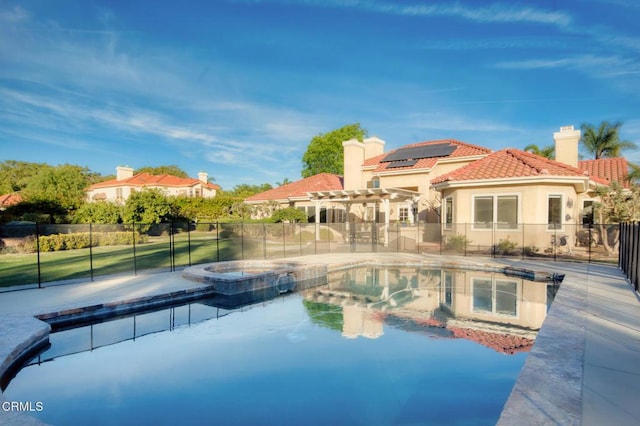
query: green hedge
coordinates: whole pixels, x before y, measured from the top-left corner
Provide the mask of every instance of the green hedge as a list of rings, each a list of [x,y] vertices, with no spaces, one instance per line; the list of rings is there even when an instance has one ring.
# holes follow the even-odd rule
[[[133,244],[134,234],[131,232],[113,232],[91,233],[86,232],[82,233],[56,234],[39,237],[39,242],[40,252],[52,251],[69,250],[87,248],[91,245],[94,247],[99,246],[124,245],[129,245]],[[148,242],[148,236],[135,232],[135,244],[139,244]],[[33,246],[36,251],[37,243],[34,239]]]

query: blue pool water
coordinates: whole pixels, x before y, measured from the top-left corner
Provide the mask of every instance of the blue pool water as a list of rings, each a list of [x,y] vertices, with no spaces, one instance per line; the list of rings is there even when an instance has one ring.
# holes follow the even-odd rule
[[[533,308],[546,312],[548,300],[545,284],[486,274],[470,278],[467,272],[447,275],[442,271],[408,273],[398,270],[382,271],[370,268],[363,272],[345,272],[327,285],[236,309],[222,309],[210,300],[63,331],[51,334],[51,347],[19,372],[3,394],[7,400],[42,402],[43,410],[32,415],[53,425],[81,424],[104,425],[143,424],[272,424],[276,425],[325,424],[381,425],[400,424],[495,424],[526,357],[526,351],[496,349],[496,341],[505,341],[510,326],[519,335],[535,333],[534,327],[513,324],[539,321],[525,318]],[[516,292],[510,296],[503,290],[511,288]],[[491,334],[503,337],[486,339]]]

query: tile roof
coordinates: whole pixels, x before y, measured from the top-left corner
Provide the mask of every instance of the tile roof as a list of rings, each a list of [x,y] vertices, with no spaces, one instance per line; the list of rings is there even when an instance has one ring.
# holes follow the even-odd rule
[[[568,176],[583,177],[587,174],[584,170],[577,168],[527,152],[510,148],[495,152],[482,159],[476,161],[468,165],[436,178],[430,183],[435,184],[446,182],[453,182],[479,180],[543,176]],[[599,178],[592,179],[603,183]]]
[[[89,189],[95,189],[118,186],[154,186],[177,187],[187,187],[196,185],[202,183],[199,179],[191,178],[182,178],[175,176],[166,174],[158,175],[152,175],[148,173],[140,173],[128,178],[119,180],[114,179],[98,183],[90,186]],[[219,185],[210,183],[206,183],[205,186],[210,189],[220,189]]]
[[[17,193],[12,193],[8,194],[0,195],[0,207],[6,207],[14,205],[20,203],[23,199],[21,195]]]
[[[338,175],[327,173],[321,173],[272,189],[249,197],[244,201],[260,201],[279,200],[286,199],[290,197],[302,197],[306,196],[308,192],[315,191],[338,190],[344,190],[343,177]]]
[[[427,141],[403,146],[397,149],[365,160],[362,166],[377,166],[373,172],[383,172],[389,170],[396,171],[418,169],[433,168],[442,157],[424,158],[417,161],[415,165],[404,167],[388,168],[389,163],[380,162],[388,155],[394,153],[400,149],[411,148],[421,146],[441,144],[448,143],[456,146],[456,149],[444,158],[464,157],[486,155],[492,152],[490,149],[475,145],[470,144],[453,139],[442,139],[444,140]]]
[[[448,330],[451,334],[450,338],[457,339],[465,339],[470,340],[501,353],[508,354],[514,354],[522,352],[529,352],[534,344],[534,340],[527,337],[504,333],[484,331],[485,330],[450,325],[433,317],[415,321],[420,325],[427,327],[434,327]]]
[[[625,158],[602,158],[595,160],[586,160],[578,162],[578,168],[585,170],[589,173],[590,176],[596,176],[607,181],[609,183],[614,181],[619,183],[624,187],[629,187],[629,183],[626,179],[629,170],[629,166]]]

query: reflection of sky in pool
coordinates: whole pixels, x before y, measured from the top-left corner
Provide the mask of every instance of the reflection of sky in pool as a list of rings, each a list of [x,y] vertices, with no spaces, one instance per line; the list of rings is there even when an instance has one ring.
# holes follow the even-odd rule
[[[311,318],[300,293],[291,295],[232,312],[196,303],[189,305],[62,332],[51,335],[52,347],[41,359],[48,359],[62,353],[78,352],[24,368],[9,385],[4,397],[10,401],[43,401],[44,410],[33,415],[50,424],[296,424],[492,424],[496,422],[526,357],[526,353],[506,355],[469,340],[441,338],[427,327],[404,327],[396,317],[392,326],[380,319],[381,332],[374,338],[345,338],[342,332]],[[327,305],[328,309],[343,310],[340,306]]]

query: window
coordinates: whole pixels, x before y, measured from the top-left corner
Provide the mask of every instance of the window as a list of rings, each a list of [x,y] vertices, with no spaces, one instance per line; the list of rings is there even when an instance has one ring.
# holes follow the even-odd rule
[[[400,207],[399,210],[399,214],[398,219],[401,223],[402,222],[408,221],[408,215],[409,217],[408,208],[406,207]]]
[[[121,188],[116,188],[116,199],[118,200],[122,200],[123,198],[123,189]]]
[[[548,229],[550,230],[561,229],[562,225],[562,195],[548,195]]]
[[[474,197],[474,202],[473,206],[474,210],[474,229],[491,229],[495,221],[497,229],[516,229],[518,222],[518,195],[503,195],[501,196],[482,196]]]
[[[518,201],[516,195],[512,195],[508,196],[497,196],[497,229],[517,229],[517,205]]]
[[[398,214],[398,221],[401,222],[410,222],[413,223],[418,218],[418,213],[417,206],[412,206],[411,211],[413,215],[413,222],[412,221],[412,219],[409,214],[409,208],[407,207],[399,207]]]
[[[374,177],[369,181],[367,183],[367,188],[380,188],[380,178],[378,177]]]
[[[490,278],[472,278],[472,287],[473,295],[472,299],[473,307],[473,312],[512,316],[517,316],[518,282],[506,280],[494,280]]]
[[[493,297],[492,281],[489,279],[473,279],[473,312],[493,312]]]
[[[489,196],[490,197],[475,197],[474,202],[474,227],[481,229],[489,229],[492,227],[493,217],[493,197]]]
[[[450,229],[452,228],[453,220],[453,198],[451,197],[447,197],[446,199],[445,197],[444,210],[444,219],[445,227],[446,229]]]
[[[512,316],[516,316],[517,312],[517,282],[511,281],[496,280],[495,302],[495,312],[499,314]]]

